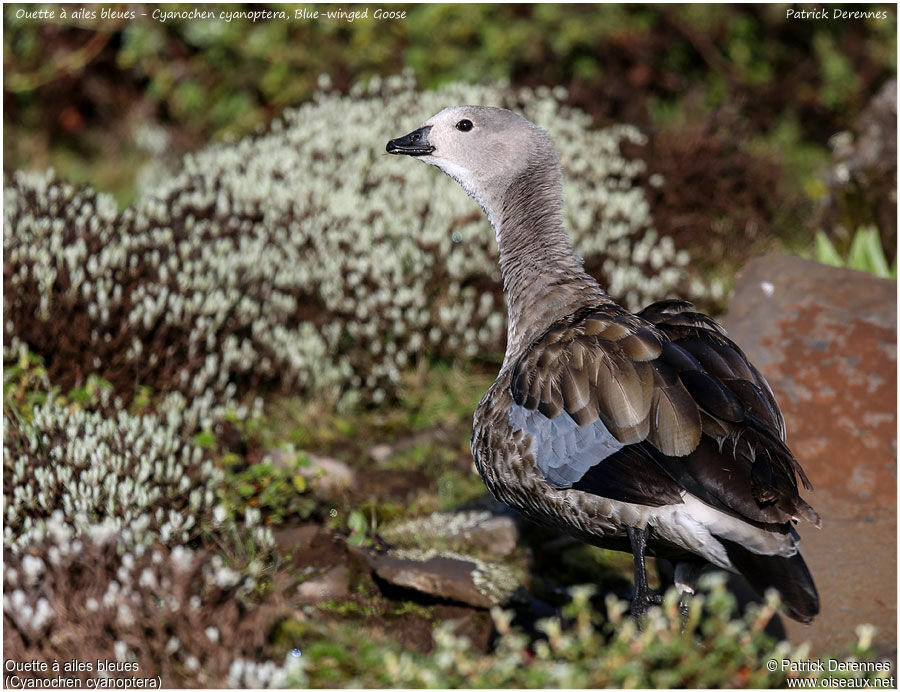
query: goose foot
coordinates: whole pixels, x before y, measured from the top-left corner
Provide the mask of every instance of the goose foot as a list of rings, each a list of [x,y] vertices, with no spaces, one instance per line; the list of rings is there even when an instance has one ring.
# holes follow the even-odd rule
[[[674,574],[674,580],[676,587],[680,590],[679,608],[682,624],[683,633],[687,628],[690,612],[690,608],[695,591],[695,586],[698,578],[703,569],[703,564],[695,562],[680,562],[676,564]]]
[[[690,612],[690,606],[693,595],[692,593],[684,592],[679,602],[679,610],[681,621],[681,630],[683,634],[686,631],[689,620]]]
[[[630,613],[634,619],[640,619],[646,614],[652,605],[658,605],[662,603],[662,597],[651,589],[647,588],[646,590],[639,589],[635,589],[632,599]]]

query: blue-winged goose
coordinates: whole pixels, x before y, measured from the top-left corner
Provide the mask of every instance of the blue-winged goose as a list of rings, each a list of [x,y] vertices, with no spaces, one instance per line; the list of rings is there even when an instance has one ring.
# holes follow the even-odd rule
[[[585,270],[564,229],[561,168],[548,133],[508,110],[478,106],[456,106],[441,111],[416,130],[387,144],[388,153],[410,155],[444,170],[481,204],[495,230],[508,308],[507,348],[500,373],[475,412],[472,449],[478,470],[492,495],[538,522],[557,527],[591,544],[634,553],[635,588],[631,611],[637,616],[660,598],[647,587],[644,553],[669,559],[674,564],[676,585],[691,593],[697,573],[708,564],[742,574],[758,593],[774,586],[791,617],[808,623],[820,610],[814,582],[800,554],[794,525],[801,517],[819,526],[819,516],[798,494],[797,475],[809,491],[809,481],[786,445],[783,416],[765,379],[715,321],[682,300],[661,301],[634,315],[616,304]]]

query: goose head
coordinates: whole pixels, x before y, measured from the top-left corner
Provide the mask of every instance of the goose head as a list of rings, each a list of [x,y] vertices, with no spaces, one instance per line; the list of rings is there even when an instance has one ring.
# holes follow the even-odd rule
[[[502,209],[507,191],[512,183],[526,176],[533,179],[543,170],[558,170],[558,158],[548,133],[522,117],[506,109],[482,106],[463,105],[446,108],[427,120],[422,126],[406,135],[389,141],[386,147],[387,153],[410,156],[441,169],[460,184],[485,210],[493,224]]]

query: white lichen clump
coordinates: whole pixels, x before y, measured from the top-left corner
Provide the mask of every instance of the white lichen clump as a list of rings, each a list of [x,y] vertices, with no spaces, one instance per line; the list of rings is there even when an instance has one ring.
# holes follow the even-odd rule
[[[398,77],[355,88],[349,95],[321,92],[308,104],[284,113],[265,133],[230,144],[216,144],[185,158],[181,172],[147,188],[138,204],[118,214],[111,198],[55,181],[51,175],[17,174],[5,192],[4,243],[11,272],[5,281],[10,308],[5,333],[32,343],[35,335],[21,324],[74,319],[99,371],[113,361],[136,381],[197,396],[224,392],[229,384],[273,382],[295,391],[330,389],[338,393],[359,392],[376,403],[394,390],[403,369],[425,351],[445,357],[468,357],[502,349],[505,317],[493,235],[476,204],[431,168],[384,155],[385,141],[408,131],[448,104],[478,103],[511,107],[548,130],[559,148],[564,169],[567,224],[578,249],[613,295],[634,307],[688,284],[688,254],[654,231],[646,196],[634,180],[645,171],[643,162],[623,156],[624,143],[644,144],[640,131],[623,125],[592,131],[589,116],[564,105],[564,89],[455,85],[420,92],[409,77]],[[61,339],[75,338],[75,329],[60,334]]]
[[[201,523],[210,523],[218,507],[217,492],[223,481],[223,474],[205,454],[203,450],[182,437],[178,416],[166,420],[151,414],[136,416],[120,410],[116,416],[105,417],[101,413],[75,409],[49,401],[33,409],[33,420],[7,431],[3,449],[5,489],[4,546],[16,554],[41,541],[48,534],[73,540],[88,536],[96,538],[114,535],[122,548],[142,550],[154,543],[177,545],[188,543],[201,528]],[[259,516],[252,524],[260,525]]]
[[[303,678],[304,661],[301,656],[297,656],[290,652],[286,655],[284,663],[280,666],[270,660],[262,663],[240,658],[233,660],[228,672],[227,683],[230,688],[271,688],[275,689],[293,687],[292,680]]]
[[[430,515],[402,521],[386,527],[380,531],[380,535],[391,543],[406,545],[417,545],[423,542],[434,541],[441,538],[457,538],[466,539],[470,537],[471,532],[491,520],[494,515],[490,512],[485,510],[469,510],[456,512],[436,512]]]
[[[223,566],[222,558],[207,551],[157,545],[150,549],[126,550],[116,534],[92,535],[77,540],[57,516],[49,522],[55,526],[39,541],[28,547],[33,553],[20,561],[21,569],[5,569],[3,603],[5,634],[21,648],[24,640],[30,643],[29,653],[53,651],[54,642],[80,641],[86,659],[95,650],[105,655],[114,654],[119,661],[156,660],[164,652],[163,681],[175,671],[193,686],[214,686],[224,680],[223,660],[230,661],[228,649],[236,635],[234,630],[241,626],[241,611],[226,604],[251,599],[257,583],[252,573],[234,578],[234,572]],[[4,553],[6,565],[15,564],[18,557],[7,546]],[[265,632],[259,632],[257,645],[265,638]],[[47,649],[40,649],[40,642],[50,641]],[[211,623],[223,625],[224,634]],[[43,575],[40,579],[33,578],[34,572]]]

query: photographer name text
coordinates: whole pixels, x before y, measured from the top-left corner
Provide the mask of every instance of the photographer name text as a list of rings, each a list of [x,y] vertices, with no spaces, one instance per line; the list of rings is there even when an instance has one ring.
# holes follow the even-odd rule
[[[836,8],[821,8],[813,10],[808,10],[786,9],[786,19],[816,20],[823,21],[846,20],[863,20],[872,19],[881,20],[889,18],[886,10],[875,11],[871,10],[848,10]]]

